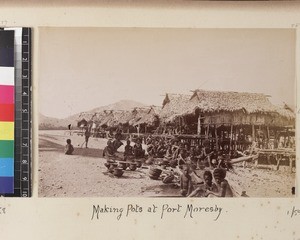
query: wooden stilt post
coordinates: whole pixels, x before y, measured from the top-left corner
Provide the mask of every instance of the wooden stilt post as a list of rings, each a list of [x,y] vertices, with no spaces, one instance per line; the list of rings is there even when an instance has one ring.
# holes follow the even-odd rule
[[[283,155],[280,155],[276,154],[276,163],[277,161],[276,169],[278,172],[280,163],[282,156]]]
[[[182,117],[180,117],[179,120],[179,126],[180,134],[182,134]]]
[[[232,143],[233,133],[233,126],[231,123],[230,132],[230,144],[229,149],[231,152],[232,147]]]
[[[266,148],[269,149],[269,145],[270,135],[269,127],[268,124],[266,128],[267,132],[267,144]]]
[[[289,157],[289,165],[290,173],[294,172],[292,171],[293,169],[293,158],[290,154],[288,157]]]
[[[209,135],[209,123],[207,126],[206,138],[208,139]]]
[[[287,132],[288,138],[287,142],[289,145],[286,146],[289,148],[290,148],[290,133],[289,132],[287,127]]]
[[[215,124],[215,132],[216,146],[217,150],[219,150],[218,138],[217,131],[217,127]]]
[[[258,165],[258,161],[259,157],[257,157],[254,161],[254,168],[256,169]]]
[[[237,150],[237,126],[235,126],[235,128],[234,133],[235,131],[234,136],[234,150]]]
[[[198,120],[197,131],[197,135],[201,135],[201,116],[199,113]]]

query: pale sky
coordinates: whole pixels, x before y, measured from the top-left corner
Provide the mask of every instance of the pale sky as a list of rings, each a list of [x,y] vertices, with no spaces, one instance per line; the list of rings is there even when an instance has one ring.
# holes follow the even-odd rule
[[[134,100],[145,104],[161,106],[165,93],[187,93],[198,88],[210,90],[238,91],[264,93],[272,96],[276,103],[285,102],[295,107],[295,31],[290,29],[170,29],[124,28],[41,28],[39,43],[39,100],[39,111],[46,116],[62,118],[77,113],[113,103],[123,99]]]

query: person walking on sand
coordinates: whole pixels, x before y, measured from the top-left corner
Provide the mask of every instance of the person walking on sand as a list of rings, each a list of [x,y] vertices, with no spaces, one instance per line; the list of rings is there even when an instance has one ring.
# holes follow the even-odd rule
[[[69,124],[68,127],[69,132],[70,136],[72,135],[71,126],[73,125]]]

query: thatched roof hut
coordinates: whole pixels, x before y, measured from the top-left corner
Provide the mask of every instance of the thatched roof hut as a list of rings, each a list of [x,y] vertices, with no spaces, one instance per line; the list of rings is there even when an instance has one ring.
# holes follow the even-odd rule
[[[282,126],[292,124],[295,118],[295,114],[289,108],[280,108],[271,103],[267,95],[258,93],[211,91],[209,91],[196,89],[192,95],[176,94],[166,94],[160,116],[164,122],[169,122],[174,120],[179,117],[192,115],[200,116],[203,118],[202,123],[207,124],[228,125],[232,124],[236,125],[245,124]]]
[[[189,104],[189,100],[191,99],[191,95],[185,94],[173,94],[167,93],[163,101],[162,109],[161,110],[159,114],[159,117],[165,122],[173,121],[175,118],[184,114]]]
[[[96,113],[88,112],[82,112],[82,114],[81,112],[77,118],[77,122],[78,122],[84,119],[87,121],[93,121],[95,119],[96,115]]]
[[[276,108],[269,100],[266,95],[257,93],[233,92],[210,91],[200,90],[196,90],[192,96],[189,102],[188,108],[186,113],[192,112],[198,109],[203,113],[208,112],[218,112],[222,111],[229,112],[242,111],[249,114],[252,113],[276,113]]]
[[[159,122],[159,113],[161,109],[160,107],[153,106],[149,106],[151,107],[147,109],[142,109],[144,110],[139,112],[141,113],[134,119],[136,120],[133,124],[134,126],[142,124],[151,125],[157,125]]]
[[[133,126],[136,123],[146,114],[147,114],[148,109],[142,108],[134,108],[133,112],[132,110],[132,115],[130,121],[129,119],[129,124]]]
[[[86,112],[82,112],[82,114],[81,112],[77,118],[77,126],[80,127],[87,126],[88,124],[92,124],[92,123],[95,119],[96,118],[96,114],[94,113]]]
[[[102,115],[99,123],[100,126],[106,125],[109,126],[109,124],[112,120],[114,118],[114,114],[113,110],[109,110],[111,111],[104,111],[104,115]]]

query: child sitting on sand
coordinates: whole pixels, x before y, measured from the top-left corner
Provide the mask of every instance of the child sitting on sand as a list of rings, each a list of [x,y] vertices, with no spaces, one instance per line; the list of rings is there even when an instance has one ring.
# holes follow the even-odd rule
[[[217,191],[212,191],[208,190],[207,192],[209,196],[210,195],[218,197],[233,197],[233,193],[231,188],[227,180],[225,179],[226,175],[226,170],[221,168],[216,168],[213,173],[213,176],[215,180],[217,188]]]
[[[212,182],[213,177],[211,172],[209,171],[205,171],[203,175],[204,183],[202,184],[193,191],[189,196],[190,197],[207,197],[210,193],[207,191],[217,192],[217,188],[216,184]]]
[[[186,196],[190,195],[193,190],[192,180],[190,175],[189,174],[190,170],[189,166],[185,165],[183,167],[182,173],[180,177],[180,182],[181,194],[182,196]]]
[[[72,155],[72,154],[74,150],[74,148],[72,144],[71,143],[71,139],[68,139],[66,140],[67,144],[65,147],[65,154],[68,155]]]

